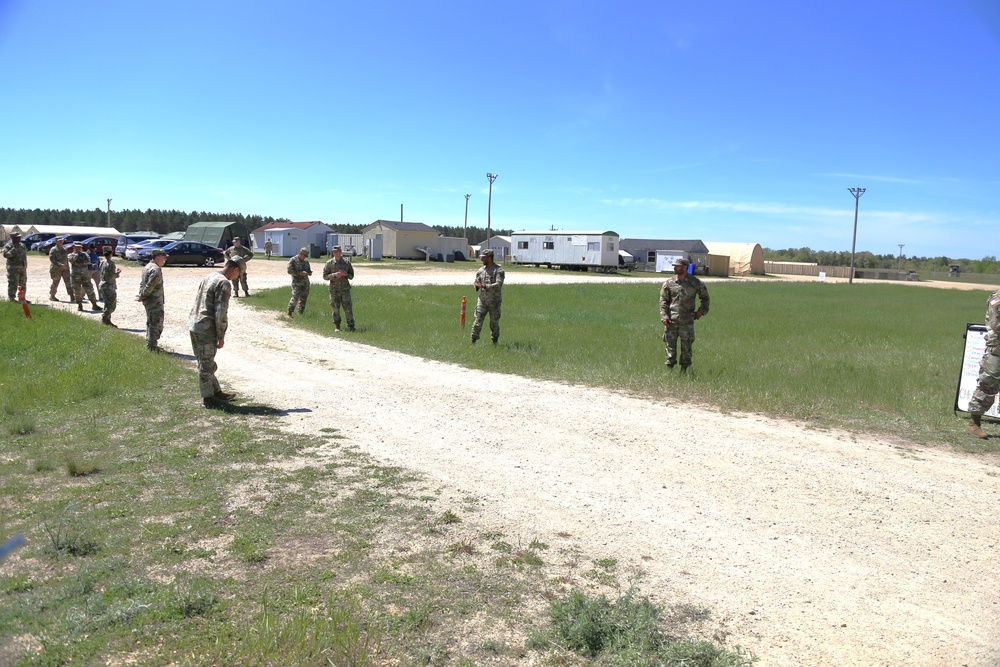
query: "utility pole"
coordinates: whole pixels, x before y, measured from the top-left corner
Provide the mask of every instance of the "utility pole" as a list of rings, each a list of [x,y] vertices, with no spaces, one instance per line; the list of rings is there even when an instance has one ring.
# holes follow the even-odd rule
[[[467,226],[468,216],[468,210],[469,200],[472,194],[465,194],[465,215],[464,232],[464,236],[468,244]]]
[[[855,197],[856,203],[854,221],[854,231],[852,241],[851,261],[849,277],[849,284],[853,284],[855,261],[855,256],[858,214],[859,199],[865,192],[867,188],[854,187],[856,188],[849,188],[849,192]]]
[[[107,227],[110,228],[111,226],[110,207],[112,200],[113,199],[109,198],[107,200]]]
[[[488,216],[488,220],[486,242],[488,247],[491,235],[491,207],[492,189],[492,185],[498,176],[498,174],[488,173],[486,175],[489,180]]]
[[[898,244],[900,250],[899,255],[899,257],[897,261],[897,271],[898,273],[901,269],[901,265],[902,251],[905,244]]]

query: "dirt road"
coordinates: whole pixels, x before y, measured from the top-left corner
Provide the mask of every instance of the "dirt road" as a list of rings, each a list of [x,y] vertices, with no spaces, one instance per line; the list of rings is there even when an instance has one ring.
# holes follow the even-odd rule
[[[287,429],[309,434],[334,423],[355,444],[380,459],[418,470],[459,497],[471,495],[482,499],[482,521],[513,534],[557,544],[570,543],[644,573],[642,590],[663,603],[684,601],[709,607],[731,633],[730,641],[755,651],[762,665],[965,665],[1000,666],[1000,522],[1000,469],[975,457],[828,432],[750,415],[724,415],[675,402],[643,400],[612,392],[463,369],[368,347],[351,338],[326,338],[294,330],[233,300],[230,335],[218,358],[222,385],[279,408],[302,409],[282,419]],[[165,347],[191,353],[185,322],[203,269],[168,268]],[[359,268],[355,284],[471,281],[469,275],[449,271],[403,272]],[[127,264],[120,281],[118,325],[141,332],[145,315],[133,300],[140,270]],[[250,288],[288,284],[283,261],[250,263]],[[46,258],[31,257],[29,292],[42,307],[48,306]],[[555,272],[531,275],[530,281],[581,279]],[[315,308],[326,300],[325,288],[316,283],[310,300]],[[651,283],[651,309],[655,307],[657,277]],[[365,322],[364,305],[357,305],[357,322]],[[520,273],[506,289],[530,279]],[[351,413],[337,409],[346,395]]]

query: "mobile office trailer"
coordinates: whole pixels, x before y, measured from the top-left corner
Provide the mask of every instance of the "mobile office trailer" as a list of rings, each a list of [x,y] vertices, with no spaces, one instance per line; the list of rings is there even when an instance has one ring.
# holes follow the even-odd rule
[[[617,271],[619,265],[619,234],[613,231],[560,231],[532,231],[512,232],[511,237],[511,261],[515,264],[529,264],[573,270]]]
[[[332,249],[334,245],[339,245],[344,255],[350,257],[361,255],[364,249],[362,234],[358,233],[354,234],[346,233],[335,233],[331,232],[326,235],[327,240],[326,245],[327,254],[332,255]]]

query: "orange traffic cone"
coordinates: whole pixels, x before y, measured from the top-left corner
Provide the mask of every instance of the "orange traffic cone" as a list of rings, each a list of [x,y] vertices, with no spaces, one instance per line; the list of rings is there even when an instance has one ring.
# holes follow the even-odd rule
[[[19,286],[17,292],[17,300],[21,303],[25,316],[30,319],[31,317],[29,306],[26,299],[25,291],[23,286]]]

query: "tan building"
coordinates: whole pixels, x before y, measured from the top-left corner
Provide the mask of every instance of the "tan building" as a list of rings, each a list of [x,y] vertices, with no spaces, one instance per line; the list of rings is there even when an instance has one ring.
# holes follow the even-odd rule
[[[384,220],[377,220],[362,229],[362,236],[365,247],[369,247],[371,242],[378,246],[380,239],[381,256],[389,258],[412,259],[424,259],[427,255],[417,248],[425,248],[438,249],[441,232],[423,223],[415,222],[404,222]]]

